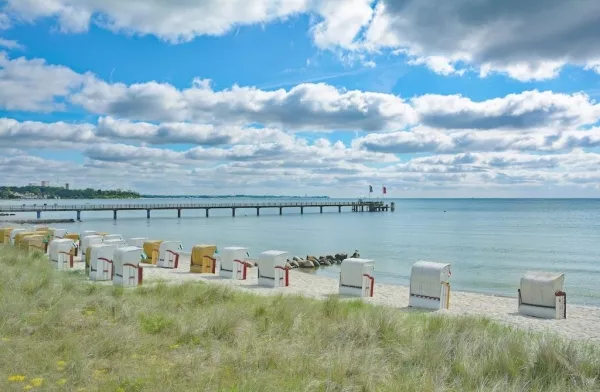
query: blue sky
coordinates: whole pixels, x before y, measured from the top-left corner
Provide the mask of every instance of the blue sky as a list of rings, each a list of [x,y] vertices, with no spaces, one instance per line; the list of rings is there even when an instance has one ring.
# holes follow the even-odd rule
[[[0,0],[0,171],[11,173],[1,181],[3,185],[18,185],[50,178],[68,178],[74,187],[134,188],[140,192],[174,194],[249,193],[358,195],[370,185],[386,184],[389,194],[399,197],[595,197],[599,196],[600,93],[600,29],[594,22],[600,14],[600,6],[584,1],[533,0],[528,7],[513,1],[450,0],[442,4],[427,0],[349,0],[343,8],[334,0],[236,0],[199,2],[154,0],[135,0],[125,3],[115,0]]]

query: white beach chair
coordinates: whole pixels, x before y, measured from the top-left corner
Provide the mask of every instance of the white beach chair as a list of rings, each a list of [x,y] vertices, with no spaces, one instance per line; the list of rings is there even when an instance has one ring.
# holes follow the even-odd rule
[[[114,238],[115,239],[106,239],[106,237],[105,237],[102,243],[105,244],[113,245],[117,247],[120,247],[129,246],[126,241],[122,239],[118,239]]]
[[[122,236],[123,235],[117,234],[108,234],[103,237],[103,238],[105,241],[108,240],[118,240],[123,241],[125,242]]]
[[[551,319],[566,319],[566,294],[564,291],[564,274],[560,273],[544,272],[534,272],[532,271],[525,274],[520,281],[520,287],[518,291],[518,312],[521,314],[540,318]]]
[[[412,267],[410,281],[409,307],[439,310],[440,309],[448,309],[450,301],[450,285],[449,281],[451,275],[450,264],[425,261],[418,261]]]
[[[13,245],[15,244],[15,238],[18,233],[23,232],[27,232],[27,229],[20,228],[16,228],[12,230],[10,234],[10,244]]]
[[[339,295],[345,295],[363,297],[373,297],[374,293],[374,287],[375,283],[373,275],[374,269],[374,260],[355,258],[348,258],[343,261],[340,266],[339,291]]]
[[[144,237],[135,237],[137,238],[131,238],[128,242],[131,246],[140,247],[138,248],[143,248],[144,242],[148,239]]]
[[[102,243],[89,246],[90,252],[90,269],[89,274],[90,280],[97,281],[105,281],[112,280],[114,273],[114,267],[113,263],[114,253],[117,247],[114,245],[106,244]]]
[[[98,233],[97,231],[91,230],[86,230],[81,233],[80,238],[82,240],[84,237],[93,235],[97,235]],[[82,244],[82,242],[81,241],[80,243],[80,248]]]
[[[142,254],[142,249],[137,247],[133,247],[132,246],[115,249],[113,257],[113,265],[114,271],[113,284],[116,286],[128,287],[141,285],[143,280],[143,269],[139,264]]]
[[[87,236],[81,238],[81,252],[82,256],[86,254],[87,249],[89,246],[102,243],[103,239],[103,237],[99,235],[93,234],[91,235],[85,235]]]
[[[181,241],[165,241],[160,244],[159,249],[159,255],[157,263],[157,267],[164,268],[169,268],[174,269],[178,268],[179,258],[180,253],[182,249],[182,245]]]
[[[75,244],[72,239],[55,239],[50,242],[48,247],[49,253],[49,260],[53,265],[55,269],[59,270],[63,270],[73,268],[74,264],[74,248]]]
[[[230,278],[234,280],[245,280],[247,276],[247,265],[243,262],[247,257],[247,248],[241,247],[224,247],[221,253],[220,260],[219,275],[226,278]]]
[[[258,285],[277,288],[278,287],[285,287],[289,286],[289,271],[286,267],[288,252],[275,250],[272,250],[261,253],[258,262]]]
[[[53,236],[54,239],[62,239],[67,234],[67,230],[65,229],[54,229]]]

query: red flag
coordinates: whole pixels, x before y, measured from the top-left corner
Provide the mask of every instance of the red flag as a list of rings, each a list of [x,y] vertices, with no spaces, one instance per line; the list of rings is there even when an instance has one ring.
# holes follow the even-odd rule
[[[387,190],[385,186],[383,186],[383,194],[386,194],[387,192]]]

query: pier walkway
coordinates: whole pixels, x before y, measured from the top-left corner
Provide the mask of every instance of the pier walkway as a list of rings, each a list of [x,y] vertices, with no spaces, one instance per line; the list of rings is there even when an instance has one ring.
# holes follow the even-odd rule
[[[324,208],[337,208],[341,214],[343,208],[349,209],[353,212],[368,212],[395,211],[395,203],[386,204],[382,201],[374,201],[358,200],[360,201],[336,202],[280,202],[258,203],[247,202],[243,203],[217,203],[161,204],[88,204],[71,205],[47,204],[0,205],[0,213],[32,212],[36,212],[38,220],[43,212],[59,212],[72,211],[77,213],[77,221],[81,220],[81,211],[113,211],[113,219],[117,219],[118,211],[146,210],[148,220],[152,210],[172,210],[177,211],[177,217],[181,217],[182,210],[204,210],[207,218],[211,209],[230,209],[234,218],[238,209],[255,209],[258,217],[261,209],[270,208],[278,209],[281,216],[284,208],[299,208],[302,215],[305,208],[318,208],[321,214]]]

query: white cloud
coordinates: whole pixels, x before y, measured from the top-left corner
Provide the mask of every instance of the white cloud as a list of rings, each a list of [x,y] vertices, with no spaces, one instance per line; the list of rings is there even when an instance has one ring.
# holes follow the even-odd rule
[[[3,47],[10,50],[21,50],[25,48],[17,41],[13,40],[4,39],[0,37],[0,47]]]
[[[58,148],[62,149],[73,148],[75,144],[84,143],[91,143],[99,141],[94,132],[96,128],[90,124],[71,124],[63,122],[46,123],[31,121],[20,122],[13,119],[4,118],[0,118],[0,143],[14,147]]]
[[[284,166],[291,167],[309,167],[314,168],[322,165],[326,168],[334,164],[390,163],[397,162],[398,158],[393,155],[359,150],[352,147],[348,147],[339,141],[333,144],[325,139],[318,139],[311,143],[301,138],[290,139],[276,142],[249,144],[240,144],[229,147],[195,147],[186,151],[177,151],[161,148],[135,146],[131,145],[102,143],[92,145],[85,150],[85,155],[95,160],[102,161],[126,161],[131,162],[143,159],[159,159],[165,162],[182,163],[186,161],[235,162],[261,162],[272,166],[280,163]]]
[[[569,151],[575,148],[593,148],[600,147],[600,128],[595,127],[587,130],[562,130],[536,129],[525,133],[518,131],[487,131],[467,130],[452,132],[424,127],[418,127],[410,131],[397,132],[381,134],[371,134],[353,140],[353,146],[360,149],[377,152],[405,154],[403,153],[449,153],[487,151],[529,151],[552,152]]]
[[[41,59],[28,60],[24,58],[10,59],[6,53],[0,51],[0,106],[8,110],[43,111],[62,110],[65,106],[57,100],[66,96],[74,89],[80,86],[85,77],[66,67],[50,65]]]
[[[348,0],[341,7],[339,0],[210,0],[199,1],[176,0],[8,0],[0,17],[0,29],[10,26],[9,14],[13,19],[32,22],[42,18],[56,18],[62,32],[85,32],[91,23],[113,31],[145,35],[150,34],[174,43],[189,41],[199,36],[225,34],[240,26],[269,23],[301,14],[310,14],[313,21],[309,32],[318,48],[362,52],[376,52],[384,49],[399,50],[409,55],[411,64],[422,64],[443,75],[463,74],[468,68],[457,68],[458,64],[470,64],[479,69],[482,78],[491,73],[502,73],[521,81],[543,80],[556,77],[564,65],[571,64],[598,70],[589,63],[598,59],[600,48],[597,38],[600,34],[599,27],[600,3],[587,0],[531,0],[526,2],[514,0],[450,0],[441,2],[436,0]]]
[[[401,128],[416,121],[416,115],[410,106],[401,98],[394,95],[353,90],[345,91],[323,83],[298,85],[289,90],[266,91],[251,87],[234,86],[229,89],[215,91],[204,81],[197,80],[192,87],[180,90],[171,85],[152,82],[131,85],[111,84],[98,80],[90,80],[70,100],[94,113],[147,121],[184,121],[237,124],[259,123],[268,126],[278,126],[286,129],[305,130],[359,129],[371,131],[379,131]]]
[[[442,56],[428,56],[424,57],[419,57],[408,60],[408,64],[413,65],[426,65],[430,69],[436,73],[447,76],[450,75],[463,75],[466,71],[466,69],[456,69],[454,65],[453,66],[453,61]]]
[[[582,93],[568,94],[556,93],[549,91],[541,92],[534,90],[478,102],[459,95],[449,95],[427,94],[413,99],[411,103],[419,115],[421,124],[440,128],[457,129],[522,129],[535,128],[547,126],[558,127],[579,126],[587,124],[593,124],[600,120],[600,105],[590,99],[590,97]]]
[[[126,1],[116,0],[8,0],[6,8],[8,12],[28,21],[49,17],[57,17],[61,30],[67,32],[77,32],[86,31],[92,22],[114,31],[132,32],[143,35],[151,34],[172,42],[185,42],[201,35],[223,35],[236,26],[270,22],[307,10],[308,0],[229,0],[225,2],[216,0],[191,1],[187,0],[130,0]]]
[[[318,23],[311,27],[311,33],[317,46],[324,48],[335,46],[340,46],[351,49],[354,45],[355,39],[361,28],[370,22],[373,12],[371,6],[372,0],[346,0],[342,7],[338,1],[323,1],[317,2],[317,11],[321,19]]]
[[[560,0],[503,1],[489,0],[452,0],[441,2],[434,0],[381,0],[376,3],[370,23],[350,24],[343,37],[355,36],[354,41],[328,39],[329,45],[354,50],[361,48],[371,51],[383,49],[400,49],[417,58],[412,64],[424,64],[436,72],[446,75],[453,73],[457,62],[470,63],[480,68],[480,75],[484,77],[491,72],[499,72],[521,81],[542,80],[556,77],[565,64],[585,66],[592,60],[598,58],[600,47],[597,38],[600,33],[598,18],[600,14],[600,3],[586,0],[575,0],[567,2]],[[319,36],[340,35],[333,28],[319,32]]]
[[[262,193],[293,194],[316,193],[342,196],[355,195],[358,188],[377,182],[386,184],[390,192],[405,195],[437,196],[466,195],[488,196],[493,189],[494,195],[513,195],[519,192],[547,195],[549,187],[560,190],[562,195],[598,195],[600,154],[575,150],[567,154],[545,155],[510,153],[476,153],[434,156],[414,159],[377,169],[365,163],[354,163],[332,160],[296,160],[292,159],[239,161],[193,160],[176,151],[121,145],[94,145],[86,151],[88,157],[83,164],[64,161],[56,161],[22,155],[0,157],[0,171],[6,173],[5,182],[13,184],[23,184],[39,180],[39,171],[51,171],[56,177],[67,178],[73,186],[133,189],[154,194],[157,180],[164,189],[172,189],[178,193],[197,193],[198,187],[210,186],[210,193]]]
[[[154,144],[185,144],[212,145],[247,144],[288,140],[292,137],[278,129],[266,128],[247,128],[236,126],[217,126],[210,124],[176,123],[162,123],[157,125],[143,122],[135,122],[107,117],[99,118],[96,136]]]
[[[8,15],[2,12],[0,12],[0,30],[5,30],[11,27],[11,24],[10,19]]]

